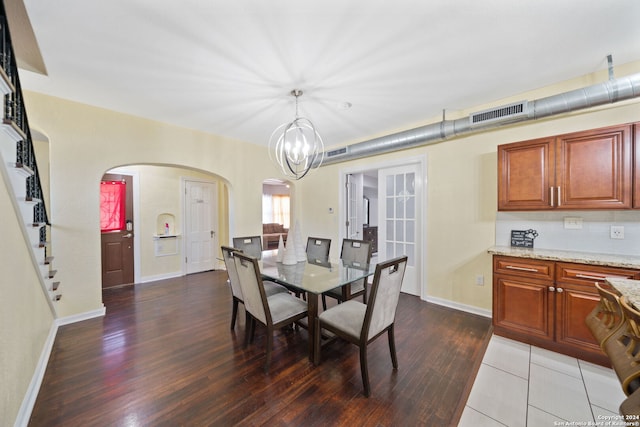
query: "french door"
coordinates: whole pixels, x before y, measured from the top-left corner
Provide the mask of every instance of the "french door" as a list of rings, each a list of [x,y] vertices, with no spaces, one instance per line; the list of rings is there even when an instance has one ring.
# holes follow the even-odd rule
[[[404,255],[408,255],[408,261],[402,288],[402,292],[414,295],[421,296],[420,271],[416,261],[420,259],[420,232],[422,225],[420,210],[422,189],[418,163],[378,170],[378,214],[379,220],[378,245],[379,259],[384,260]]]
[[[185,253],[186,273],[188,274],[211,270],[215,269],[216,257],[216,249],[218,245],[218,233],[217,226],[218,222],[217,195],[217,186],[216,182],[185,181]]]

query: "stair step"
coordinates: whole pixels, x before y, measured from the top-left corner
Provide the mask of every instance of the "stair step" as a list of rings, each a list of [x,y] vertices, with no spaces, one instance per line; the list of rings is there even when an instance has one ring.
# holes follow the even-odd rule
[[[52,291],[56,292],[60,284],[59,280],[58,282],[53,282],[52,287]]]
[[[54,301],[59,301],[62,297],[62,295],[60,294],[56,294],[53,298]]]
[[[11,120],[7,119],[3,119],[1,128],[9,135],[11,139],[17,142],[28,139],[27,136],[24,132],[16,123]]]
[[[46,265],[50,265],[54,258],[53,256],[47,256],[44,261],[45,266]]]
[[[57,270],[50,270],[47,275],[48,280],[49,279],[53,279],[55,275],[57,272]]]
[[[35,174],[34,170],[27,166],[21,163],[15,163],[15,167],[14,171],[18,173],[20,175],[26,178],[27,177],[33,176]]]
[[[0,67],[0,93],[2,93],[2,95],[7,95],[7,94],[15,92],[15,87],[11,80],[6,73],[2,67]]]

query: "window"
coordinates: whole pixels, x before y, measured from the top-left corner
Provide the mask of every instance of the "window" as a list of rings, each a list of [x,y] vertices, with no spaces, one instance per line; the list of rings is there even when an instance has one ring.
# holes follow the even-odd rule
[[[102,232],[115,231],[125,229],[125,204],[126,186],[125,182],[115,181],[101,181],[100,190],[100,226]]]
[[[263,223],[275,223],[282,224],[286,228],[290,228],[290,195],[266,194],[263,194]]]

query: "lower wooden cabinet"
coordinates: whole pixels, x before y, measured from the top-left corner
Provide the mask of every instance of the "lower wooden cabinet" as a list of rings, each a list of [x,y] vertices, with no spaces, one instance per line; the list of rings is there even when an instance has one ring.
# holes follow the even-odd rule
[[[586,316],[597,304],[599,297],[594,285],[596,282],[604,283],[604,277],[640,278],[640,270],[559,262],[494,255],[493,274],[493,319],[494,333],[554,351],[603,365],[609,365],[608,359],[591,334],[585,323]]]

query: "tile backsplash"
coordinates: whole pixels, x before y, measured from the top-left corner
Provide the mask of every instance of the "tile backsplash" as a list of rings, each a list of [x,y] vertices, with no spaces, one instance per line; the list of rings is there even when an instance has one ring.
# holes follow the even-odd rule
[[[538,236],[534,241],[534,248],[631,255],[640,255],[640,211],[627,210],[623,211],[573,211],[533,212],[497,212],[496,221],[496,246],[510,246],[511,230],[523,230],[534,229],[538,231]],[[566,229],[564,222],[565,217],[582,218],[582,229]],[[610,239],[610,233],[611,225],[624,227],[624,239]]]

